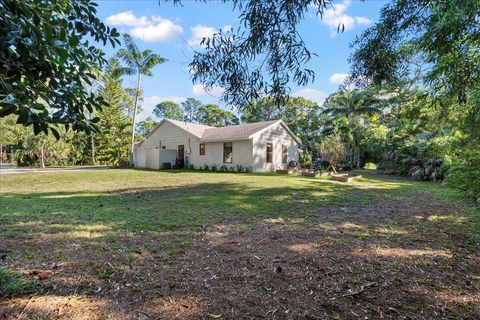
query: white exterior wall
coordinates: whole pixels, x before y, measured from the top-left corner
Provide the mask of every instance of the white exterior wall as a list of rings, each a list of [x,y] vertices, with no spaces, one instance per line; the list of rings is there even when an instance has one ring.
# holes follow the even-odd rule
[[[199,155],[199,142],[195,142],[195,146],[192,150],[191,161],[194,164],[195,168],[202,168],[206,164],[211,167],[212,165],[216,164],[218,168],[223,165],[230,166],[242,165],[243,167],[247,167],[252,170],[252,140],[239,140],[237,141],[224,141],[227,142],[232,142],[232,153],[233,151],[232,163],[223,163],[223,141],[219,142],[205,142],[205,155]]]
[[[232,163],[223,163],[223,141],[205,143],[205,155],[199,155],[199,146],[200,142],[198,138],[182,129],[168,122],[164,122],[161,126],[156,129],[142,144],[136,146],[134,157],[134,167],[145,168],[159,169],[162,161],[164,161],[161,152],[161,146],[165,146],[169,154],[169,158],[173,156],[173,150],[177,150],[179,145],[184,145],[185,149],[185,165],[193,164],[195,168],[201,168],[206,164],[211,167],[212,165],[216,164],[218,168],[223,165],[230,166],[242,165],[249,168],[253,172],[267,172],[282,168],[286,168],[289,161],[293,160],[298,161],[298,153],[299,147],[296,141],[280,123],[273,125],[254,135],[252,139],[247,140],[225,141],[226,142],[232,142],[233,154],[233,159]],[[273,147],[273,159],[272,163],[266,163],[266,149],[267,143],[272,143]],[[287,163],[282,164],[282,145],[287,145],[288,157]]]
[[[184,145],[186,153],[188,149],[197,138],[184,130],[168,122],[164,122],[142,143],[136,146],[135,152],[134,163],[135,167],[158,169],[160,168],[161,160],[159,160],[165,158],[160,156],[162,146],[165,146],[165,149],[178,150],[178,145]],[[168,158],[171,158],[169,151],[168,153]]]
[[[266,172],[273,171],[277,169],[286,169],[290,160],[298,161],[299,148],[298,144],[283,126],[279,123],[278,123],[258,133],[253,136],[253,172]],[[273,147],[273,156],[272,163],[266,163],[266,155],[267,143],[272,143]],[[286,145],[288,153],[287,163],[283,164],[282,161],[282,145]]]

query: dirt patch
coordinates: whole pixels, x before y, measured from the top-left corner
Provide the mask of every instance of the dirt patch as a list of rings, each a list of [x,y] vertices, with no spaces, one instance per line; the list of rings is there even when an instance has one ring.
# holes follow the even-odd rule
[[[62,238],[54,231],[39,237],[26,233],[16,237],[6,237],[1,244],[0,251],[5,253],[0,266],[21,270],[24,277],[38,281],[39,289],[35,295],[5,299],[0,301],[0,319],[286,319],[400,319],[480,319],[480,255],[478,242],[462,233],[461,225],[441,223],[446,214],[462,212],[459,207],[436,200],[425,201],[425,194],[413,193],[401,198],[384,198],[373,203],[359,203],[348,205],[323,205],[317,207],[316,215],[304,222],[301,211],[287,218],[228,222],[205,227],[197,231],[145,232],[124,232],[120,230],[96,230],[94,235],[80,232]]]

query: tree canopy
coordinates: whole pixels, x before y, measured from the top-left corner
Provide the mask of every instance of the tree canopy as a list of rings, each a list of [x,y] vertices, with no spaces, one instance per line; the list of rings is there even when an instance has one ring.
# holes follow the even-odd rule
[[[239,119],[232,112],[221,109],[218,105],[212,104],[207,104],[201,106],[198,110],[196,116],[196,120],[200,123],[205,125],[219,127],[239,124]]]
[[[6,0],[0,3],[0,61],[0,118],[15,113],[18,123],[25,125],[32,125],[36,135],[41,131],[47,134],[49,128],[58,139],[58,124],[63,124],[67,128],[90,131],[97,118],[90,119],[86,116],[104,103],[101,98],[85,88],[92,84],[105,61],[103,51],[93,44],[98,41],[104,45],[109,43],[113,46],[119,43],[117,31],[103,24],[96,16],[96,4],[89,0],[74,1],[64,0],[53,1],[43,0],[28,0],[24,1]]]
[[[395,83],[409,77],[418,76],[435,90],[435,96],[448,95],[455,96],[461,104],[465,104],[472,89],[480,87],[480,4],[478,0],[440,0],[434,1],[398,0],[388,4],[382,9],[379,22],[375,24],[359,35],[351,46],[355,50],[351,57],[352,67],[352,79],[360,83],[389,84]]]
[[[163,101],[155,106],[154,111],[153,109],[153,114],[159,118],[166,118],[176,120],[183,120],[185,116],[183,109],[176,103],[172,101]]]
[[[189,66],[193,74],[193,82],[205,84],[207,89],[217,86],[224,88],[223,100],[228,104],[243,108],[251,102],[269,96],[275,104],[281,104],[290,93],[290,84],[296,84],[302,86],[306,85],[314,80],[315,73],[306,66],[314,54],[307,47],[297,29],[298,25],[313,7],[317,15],[322,16],[324,10],[331,5],[331,0],[254,0],[248,1],[232,0],[233,6],[240,11],[238,29],[221,30],[210,39],[203,39],[202,44],[205,50],[195,52],[193,59]]]

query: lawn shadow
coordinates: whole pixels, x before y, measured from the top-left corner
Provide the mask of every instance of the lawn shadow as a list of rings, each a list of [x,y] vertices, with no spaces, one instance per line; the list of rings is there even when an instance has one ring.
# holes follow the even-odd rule
[[[273,181],[269,188],[255,182],[208,181],[184,185],[169,185],[154,187],[129,187],[100,192],[79,191],[23,194],[3,193],[1,199],[0,232],[3,240],[0,246],[0,266],[12,268],[39,282],[39,289],[35,298],[17,297],[0,302],[0,316],[8,317],[13,315],[76,318],[109,317],[131,319],[185,319],[238,318],[301,319],[380,317],[444,318],[453,317],[475,318],[479,313],[479,237],[462,231],[474,222],[463,208],[433,197],[427,190],[387,178],[383,183],[367,178],[362,183],[349,185],[296,176],[280,177],[264,175]],[[275,187],[276,178],[292,182]],[[178,171],[188,177],[189,172]]]

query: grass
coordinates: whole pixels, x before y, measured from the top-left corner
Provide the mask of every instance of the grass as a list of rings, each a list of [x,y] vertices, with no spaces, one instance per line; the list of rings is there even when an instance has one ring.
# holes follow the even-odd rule
[[[35,292],[36,286],[36,281],[22,279],[19,273],[11,269],[7,268],[0,268],[0,298],[7,298],[13,296]]]
[[[462,198],[459,192],[436,183],[416,182],[378,175],[368,171],[360,172],[365,179],[348,184],[294,175],[216,173],[197,171],[103,170],[6,175],[0,177],[0,238],[5,240],[0,246],[0,266],[9,280],[0,285],[0,296],[17,295],[20,302],[28,298],[23,287],[41,276],[37,299],[46,298],[51,305],[42,300],[30,303],[26,314],[46,316],[59,305],[75,300],[78,305],[69,307],[65,319],[88,309],[92,318],[104,315],[133,319],[160,312],[167,320],[180,313],[185,318],[207,317],[211,314],[225,314],[226,310],[244,310],[229,317],[236,318],[255,309],[239,299],[217,301],[219,293],[209,287],[210,281],[223,280],[213,288],[225,288],[239,296],[251,296],[258,286],[267,288],[261,297],[275,304],[274,275],[268,271],[273,262],[252,268],[254,261],[293,261],[282,268],[295,270],[290,287],[313,283],[301,277],[308,266],[341,275],[323,280],[323,288],[310,291],[322,290],[323,308],[316,311],[328,317],[348,317],[356,307],[339,284],[350,287],[362,281],[352,270],[370,273],[369,278],[386,272],[395,280],[399,273],[417,273],[404,275],[412,280],[402,288],[403,294],[415,292],[427,273],[431,275],[430,295],[442,294],[435,281],[452,265],[460,265],[459,270],[475,279],[478,271],[469,268],[477,260],[480,226],[478,208]],[[450,315],[460,312],[475,316],[480,300],[469,295],[473,302],[464,304],[443,301]],[[370,301],[363,313],[375,317],[400,307],[392,302],[383,301],[385,309]],[[292,300],[290,318],[300,318],[295,308],[314,311],[300,300]],[[473,292],[452,280],[448,295],[461,296],[460,291]],[[429,305],[422,295],[412,315]],[[441,314],[444,310],[437,306],[425,311],[427,315]],[[392,282],[385,286],[396,292],[400,284]],[[155,308],[147,302],[164,298]],[[377,301],[396,295],[386,292]],[[268,310],[259,307],[259,316],[264,316]],[[18,278],[17,272],[25,273],[29,279]],[[309,261],[297,262],[299,253]],[[250,276],[245,270],[256,272],[256,279]],[[341,298],[328,301],[330,293]],[[444,287],[448,287],[449,279],[442,279]],[[247,294],[240,291],[249,286],[251,290]],[[151,311],[138,312],[138,306]],[[453,255],[461,262],[449,261]],[[362,258],[360,266],[352,265]],[[7,315],[19,312],[14,308]],[[239,287],[233,285],[238,277]],[[312,300],[309,306],[320,303]]]

